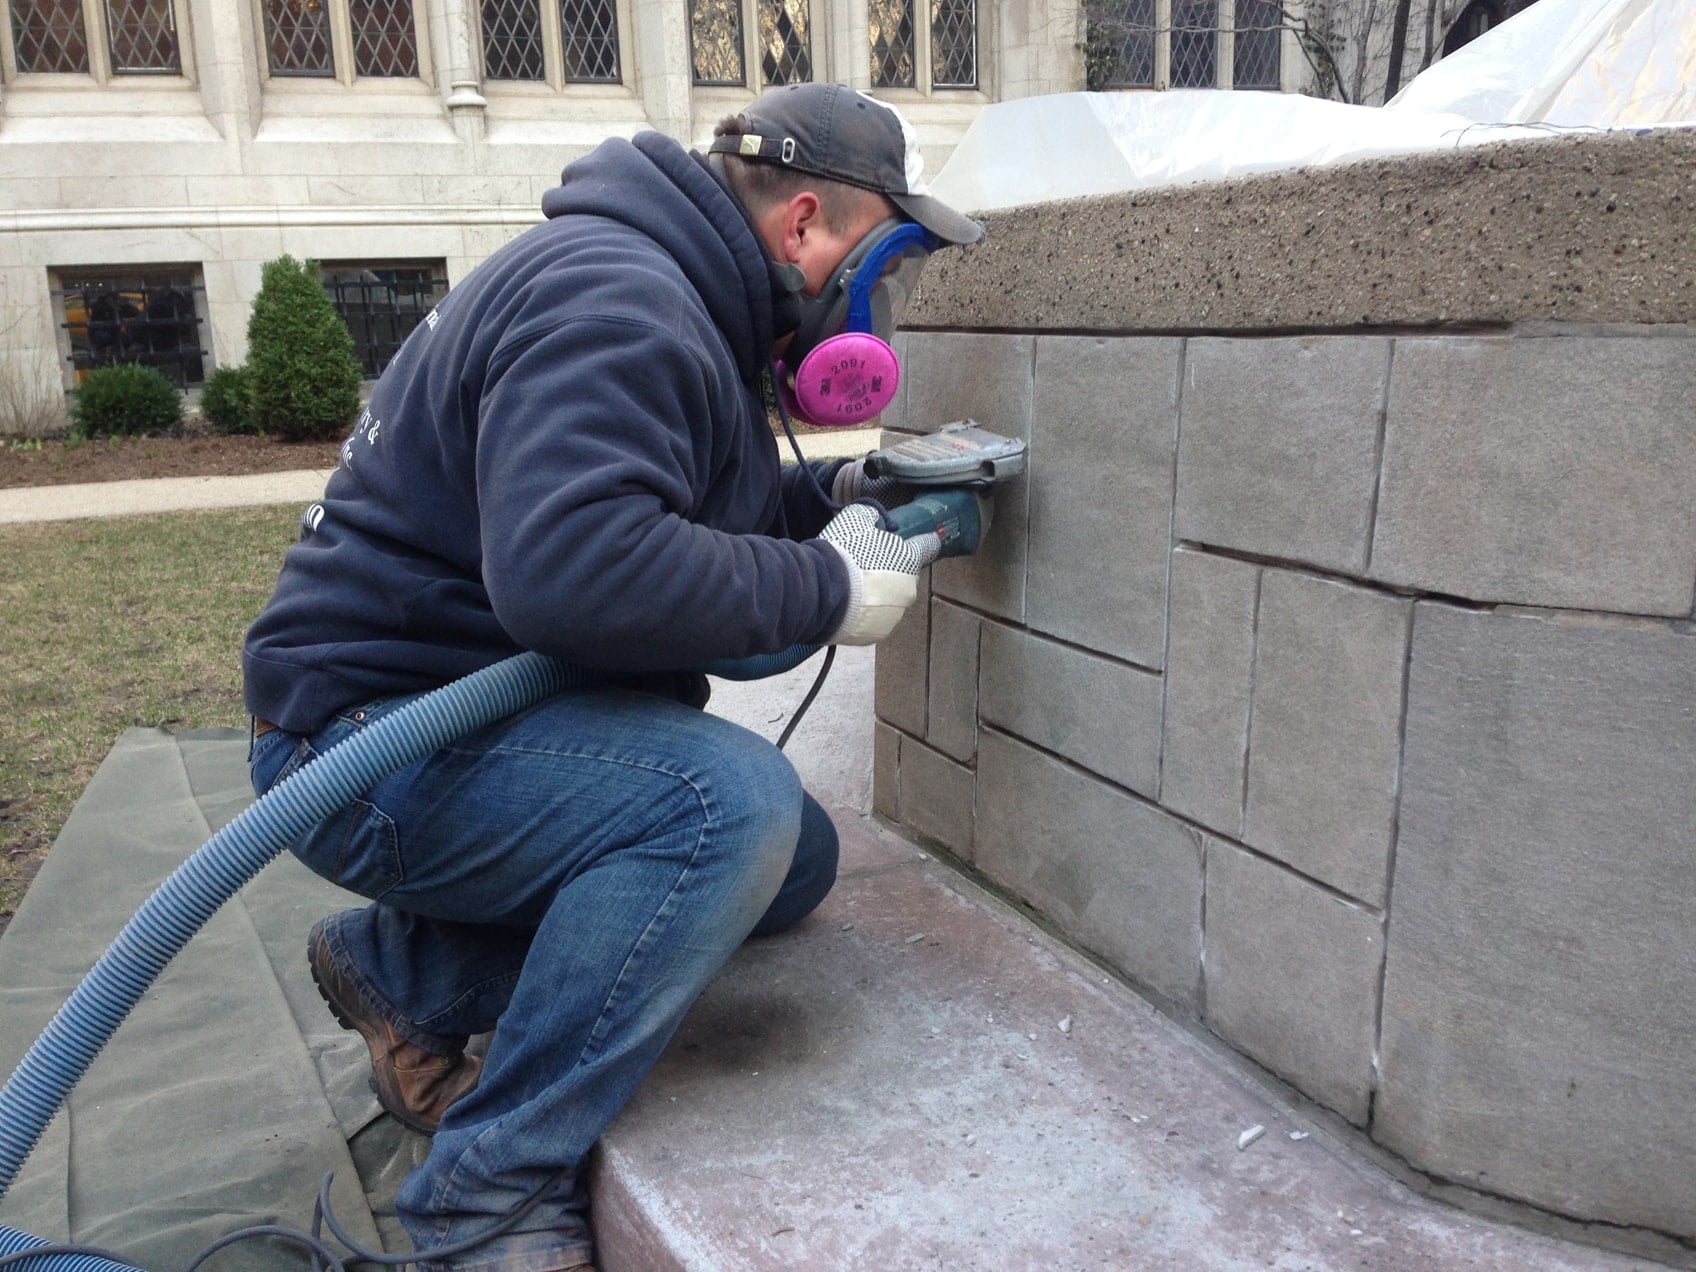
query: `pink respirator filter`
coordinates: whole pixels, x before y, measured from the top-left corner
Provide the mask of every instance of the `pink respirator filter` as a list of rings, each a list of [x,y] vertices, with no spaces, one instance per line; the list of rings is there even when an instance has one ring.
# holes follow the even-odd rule
[[[818,426],[846,427],[865,424],[884,410],[894,398],[900,379],[900,366],[891,346],[873,333],[843,332],[821,343],[805,357],[795,375],[791,392],[787,368],[779,362],[778,387],[787,408],[803,421]]]

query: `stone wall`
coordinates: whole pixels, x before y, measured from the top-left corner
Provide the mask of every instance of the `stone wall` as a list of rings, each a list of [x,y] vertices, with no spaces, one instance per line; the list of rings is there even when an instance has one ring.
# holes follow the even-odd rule
[[[979,556],[935,567],[924,602],[878,651],[876,811],[946,849],[1147,989],[1425,1172],[1566,1215],[1696,1237],[1696,627],[1696,252],[1688,234],[1691,139],[1593,137],[1021,210],[991,219],[989,246],[936,269],[905,342],[906,387],[885,426],[920,432],[963,417],[1030,439],[1030,472],[998,497],[995,528]]]

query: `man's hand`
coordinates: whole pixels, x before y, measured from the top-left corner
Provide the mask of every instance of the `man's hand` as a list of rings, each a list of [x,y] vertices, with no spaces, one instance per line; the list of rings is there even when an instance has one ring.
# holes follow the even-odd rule
[[[875,511],[862,503],[846,507],[829,523],[819,537],[840,553],[850,576],[850,600],[843,621],[827,643],[854,645],[873,644],[889,634],[917,597],[917,574],[929,562],[920,543],[906,540],[882,528]]]
[[[832,482],[831,496],[839,505],[848,505],[864,497],[870,497],[886,509],[892,509],[911,501],[915,494],[915,489],[888,475],[872,477],[865,473],[865,461],[861,459],[845,464],[837,470]]]

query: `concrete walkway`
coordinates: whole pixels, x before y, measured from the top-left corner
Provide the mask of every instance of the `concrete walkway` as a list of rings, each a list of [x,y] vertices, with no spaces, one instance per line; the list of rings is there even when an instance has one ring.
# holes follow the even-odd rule
[[[331,470],[323,469],[224,477],[167,478],[0,490],[0,524],[50,521],[287,503],[310,503],[321,495]],[[798,438],[803,454],[812,459],[862,455],[876,447],[879,435],[876,429],[807,434]],[[780,452],[789,455],[786,440],[779,440]]]

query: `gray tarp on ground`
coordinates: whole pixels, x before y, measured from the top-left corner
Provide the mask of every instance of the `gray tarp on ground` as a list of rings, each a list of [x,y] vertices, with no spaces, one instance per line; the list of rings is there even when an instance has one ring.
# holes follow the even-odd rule
[[[0,1221],[39,1237],[105,1245],[152,1269],[180,1269],[194,1252],[235,1228],[260,1222],[307,1226],[320,1178],[333,1170],[336,1215],[362,1240],[407,1248],[388,1210],[401,1176],[427,1143],[384,1117],[367,1089],[364,1044],[336,1026],[312,986],[302,955],[311,923],[349,897],[285,856],[220,911],[161,975],[71,1095],[0,1207]],[[140,903],[177,864],[250,801],[243,736],[229,729],[181,733],[134,729],[124,733],[84,793],[0,944],[0,1071],[9,1074],[54,1012]],[[256,1270],[302,1267],[300,1251],[261,1241],[220,1256],[217,1266]]]
[[[324,882],[287,855],[268,867],[171,962],[81,1081],[0,1206],[0,1222],[42,1238],[102,1244],[157,1272],[178,1272],[200,1249],[239,1226],[276,1222],[306,1228],[321,1176],[336,1172],[332,1207],[354,1237],[399,1251],[410,1247],[392,1212],[393,1195],[429,1142],[383,1116],[368,1086],[364,1043],[336,1025],[312,985],[305,961],[306,934],[319,916],[360,900]],[[177,733],[133,728],[119,739],[84,792],[0,944],[0,1078],[10,1074],[43,1027],[140,904],[177,865],[250,802],[245,733],[226,729]],[[840,650],[830,681],[788,748],[810,790],[837,813],[869,805],[872,650]],[[713,712],[774,738],[819,669],[815,658],[784,675],[755,683],[714,682]],[[258,1241],[217,1256],[211,1267],[258,1272],[306,1266],[300,1250]]]

